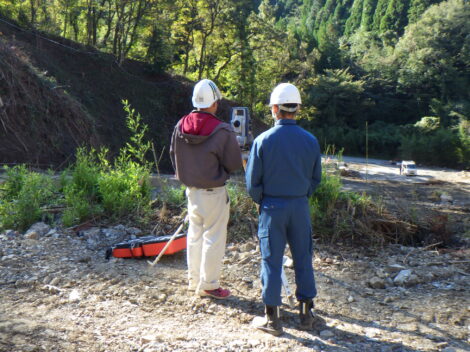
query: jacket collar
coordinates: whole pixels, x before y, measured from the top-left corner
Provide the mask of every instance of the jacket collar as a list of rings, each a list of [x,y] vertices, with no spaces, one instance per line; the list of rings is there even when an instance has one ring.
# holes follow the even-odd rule
[[[277,120],[275,124],[278,125],[296,125],[297,123],[297,121],[296,120],[288,119],[279,119],[281,120]]]

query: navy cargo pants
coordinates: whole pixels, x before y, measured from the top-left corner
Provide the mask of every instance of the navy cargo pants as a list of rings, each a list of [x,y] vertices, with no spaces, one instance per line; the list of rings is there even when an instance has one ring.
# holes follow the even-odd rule
[[[262,259],[261,268],[262,296],[265,305],[276,306],[282,305],[281,294],[281,274],[283,257],[286,244],[288,242],[294,263],[296,287],[296,296],[298,300],[313,299],[316,295],[316,291],[312,260],[313,247],[311,222],[307,197],[288,198],[270,197],[264,197],[261,203],[258,234]]]

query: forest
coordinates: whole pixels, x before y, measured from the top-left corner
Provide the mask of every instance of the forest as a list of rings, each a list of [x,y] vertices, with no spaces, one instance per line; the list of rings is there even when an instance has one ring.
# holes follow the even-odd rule
[[[209,77],[218,84],[226,98],[251,109],[253,117],[270,125],[271,119],[267,103],[271,89],[281,81],[294,83],[302,90],[303,100],[301,124],[317,136],[322,146],[335,145],[349,155],[371,156],[394,159],[412,159],[423,164],[469,169],[470,160],[470,2],[462,0],[170,0],[0,0],[0,20],[12,21],[29,30],[69,39],[113,55],[118,65],[129,59],[147,62],[150,70],[156,74],[166,72],[193,80]]]

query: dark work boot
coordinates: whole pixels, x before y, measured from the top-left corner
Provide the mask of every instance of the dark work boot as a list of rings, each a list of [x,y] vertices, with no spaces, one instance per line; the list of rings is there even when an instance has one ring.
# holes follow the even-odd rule
[[[255,328],[276,336],[282,335],[283,331],[282,325],[280,319],[280,311],[279,306],[265,306],[265,313],[266,313],[264,317],[256,317],[253,321],[253,325]]]
[[[303,300],[305,301],[300,301],[299,311],[300,321],[300,329],[305,330],[311,330],[313,326],[314,320],[313,309],[314,305],[312,300]]]

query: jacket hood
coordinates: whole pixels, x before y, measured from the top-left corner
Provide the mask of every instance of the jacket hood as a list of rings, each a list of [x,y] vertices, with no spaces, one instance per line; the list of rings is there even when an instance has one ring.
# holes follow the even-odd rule
[[[209,138],[220,129],[224,129],[231,130],[230,125],[223,122],[210,113],[198,111],[194,111],[180,119],[177,126],[177,136],[189,144],[197,144],[202,143]]]

